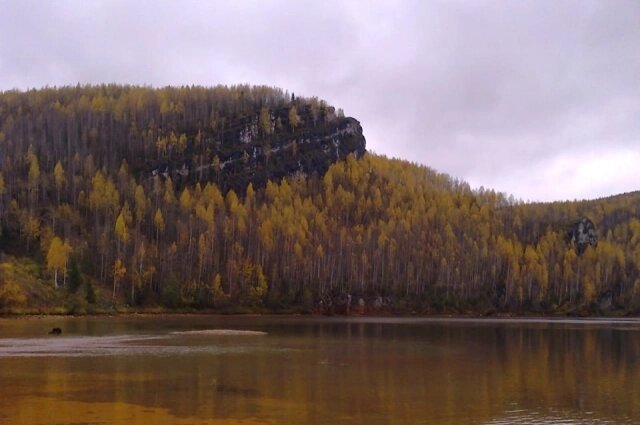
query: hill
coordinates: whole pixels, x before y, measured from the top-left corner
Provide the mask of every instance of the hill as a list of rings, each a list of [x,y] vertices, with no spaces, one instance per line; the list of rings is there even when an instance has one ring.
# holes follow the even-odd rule
[[[0,246],[8,272],[0,273],[0,309],[23,312],[36,305],[70,311],[157,308],[239,311],[400,312],[490,314],[494,313],[629,314],[640,308],[640,193],[632,193],[598,200],[527,205],[490,190],[474,191],[465,183],[416,164],[367,153],[360,123],[318,99],[297,97],[269,87],[194,87],[157,89],[121,86],[89,86],[0,93],[0,220],[2,231]],[[20,264],[20,278],[6,278]],[[50,301],[39,300],[46,293]]]

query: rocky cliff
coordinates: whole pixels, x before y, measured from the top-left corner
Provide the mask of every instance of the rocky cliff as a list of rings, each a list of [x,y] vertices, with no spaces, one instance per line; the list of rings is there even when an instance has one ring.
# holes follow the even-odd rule
[[[7,176],[22,176],[26,171],[22,158],[36,158],[40,169],[51,171],[58,164],[74,176],[93,176],[98,170],[111,178],[131,173],[140,184],[150,184],[153,176],[168,178],[178,187],[188,183],[214,181],[224,191],[231,188],[242,193],[250,182],[257,187],[265,185],[268,179],[276,180],[296,173],[323,174],[331,164],[352,154],[360,157],[365,151],[365,141],[359,121],[347,117],[339,110],[316,98],[297,97],[277,88],[261,86],[169,87],[158,89],[134,86],[103,85],[40,89],[27,92],[12,91],[0,93],[0,167]],[[63,187],[71,195],[75,188],[70,184]]]
[[[243,192],[250,182],[256,187],[263,187],[268,180],[278,180],[286,176],[324,174],[331,164],[352,154],[360,158],[366,151],[366,142],[360,123],[354,118],[336,116],[333,108],[329,108],[314,120],[311,107],[303,105],[303,109],[298,115],[298,124],[294,129],[289,122],[290,107],[284,107],[270,113],[271,133],[267,136],[260,129],[260,114],[235,118],[224,131],[210,133],[203,137],[202,144],[193,144],[181,154],[173,154],[170,159],[158,159],[147,163],[141,171],[148,177],[158,175],[171,178],[177,184],[200,181],[213,180],[223,188]],[[197,140],[199,131],[202,138],[202,129],[185,129],[188,140]]]

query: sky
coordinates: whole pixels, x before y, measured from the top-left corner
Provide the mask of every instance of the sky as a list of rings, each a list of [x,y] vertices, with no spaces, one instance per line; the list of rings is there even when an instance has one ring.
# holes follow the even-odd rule
[[[235,1],[50,1],[0,0],[0,90],[94,83],[122,83],[158,86],[173,85],[262,84],[281,87],[299,95],[320,97],[361,122],[370,151],[419,163],[468,182],[474,188],[491,188],[527,201],[589,199],[640,189],[640,2],[634,0],[436,1],[239,0]]]

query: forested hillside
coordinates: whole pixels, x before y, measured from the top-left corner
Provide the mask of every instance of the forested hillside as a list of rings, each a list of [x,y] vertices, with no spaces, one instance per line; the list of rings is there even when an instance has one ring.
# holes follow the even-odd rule
[[[116,308],[188,308],[227,311],[297,310],[330,312],[416,312],[613,314],[635,312],[640,306],[640,193],[634,193],[600,200],[526,205],[492,191],[472,191],[466,183],[408,162],[365,153],[362,132],[358,122],[316,98],[302,98],[268,87],[164,88],[92,86],[0,93],[0,254],[0,309],[7,311],[86,311]],[[580,248],[566,234],[584,217],[594,222],[598,243]]]

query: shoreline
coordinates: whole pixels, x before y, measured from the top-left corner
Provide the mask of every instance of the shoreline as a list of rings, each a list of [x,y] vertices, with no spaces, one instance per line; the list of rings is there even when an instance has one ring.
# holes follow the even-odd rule
[[[6,313],[0,314],[0,320],[7,319],[28,319],[33,320],[49,318],[90,318],[165,317],[203,317],[207,316],[224,317],[299,317],[337,319],[418,319],[447,320],[473,320],[490,322],[499,321],[534,321],[538,320],[549,321],[559,320],[592,321],[640,321],[640,316],[627,314],[607,315],[536,314],[492,314],[494,315],[451,313],[432,313],[411,314],[380,312],[380,314],[336,314],[330,315],[319,313],[289,312],[227,312],[205,311],[140,311],[112,312],[104,311],[79,314],[43,313],[30,313],[18,314]]]

